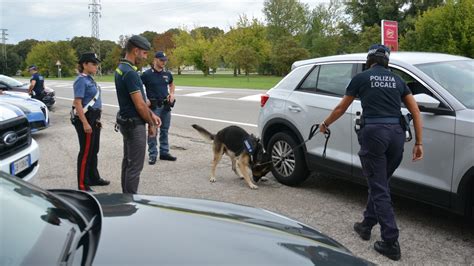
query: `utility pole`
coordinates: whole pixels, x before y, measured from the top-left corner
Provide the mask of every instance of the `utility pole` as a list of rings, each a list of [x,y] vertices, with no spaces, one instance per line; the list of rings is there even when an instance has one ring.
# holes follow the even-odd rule
[[[4,69],[5,73],[6,73],[8,65],[7,62],[6,42],[7,39],[9,38],[5,37],[9,35],[6,32],[9,30],[7,29],[0,29],[1,33],[1,37],[3,46],[3,51],[4,63],[5,67]]]
[[[100,0],[91,0],[91,2],[88,6],[89,10],[90,10],[89,15],[90,18],[91,16],[91,23],[92,27],[91,36],[92,37],[97,39],[97,42],[93,47],[94,52],[97,54],[99,59],[100,59],[100,40],[99,23],[99,19],[101,16],[101,7]],[[101,74],[101,68],[99,67],[98,71],[100,76]]]

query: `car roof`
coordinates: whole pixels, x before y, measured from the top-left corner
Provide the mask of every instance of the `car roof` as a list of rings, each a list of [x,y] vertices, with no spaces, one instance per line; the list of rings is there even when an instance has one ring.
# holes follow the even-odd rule
[[[400,62],[407,63],[413,65],[429,63],[462,60],[473,60],[470,58],[459,56],[440,53],[418,52],[392,52],[390,56],[390,63],[395,63]],[[293,63],[292,69],[299,66],[304,65],[332,61],[355,61],[366,60],[367,54],[365,53],[356,53],[352,54],[347,54],[316,58],[305,60],[297,61]]]

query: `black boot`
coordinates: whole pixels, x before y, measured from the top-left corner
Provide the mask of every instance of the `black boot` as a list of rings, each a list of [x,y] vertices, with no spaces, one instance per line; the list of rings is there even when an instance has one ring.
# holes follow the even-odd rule
[[[160,160],[175,161],[176,161],[177,158],[173,156],[170,154],[163,154],[165,155],[160,155]]]
[[[370,240],[372,227],[367,226],[362,223],[356,222],[353,227],[356,233],[364,240]]]
[[[401,253],[400,248],[398,241],[391,242],[381,241],[376,241],[374,244],[374,248],[376,251],[392,260],[398,261],[401,257]]]

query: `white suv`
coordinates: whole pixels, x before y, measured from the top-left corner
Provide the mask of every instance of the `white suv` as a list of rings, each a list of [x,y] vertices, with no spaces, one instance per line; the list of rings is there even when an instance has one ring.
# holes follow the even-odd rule
[[[448,209],[461,214],[474,215],[474,60],[464,57],[433,53],[395,52],[391,54],[389,67],[406,81],[419,105],[424,123],[424,134],[423,138],[425,157],[421,162],[411,163],[411,156],[405,154],[403,162],[394,174],[391,183],[392,192]],[[307,139],[312,125],[321,122],[341,100],[352,77],[364,70],[366,58],[366,54],[349,54],[295,62],[290,73],[278,84],[262,97],[258,126],[266,150],[271,153],[273,162],[272,173],[279,182],[288,185],[298,185],[306,179],[309,171],[323,171],[360,183],[365,184],[361,169],[361,164],[357,153],[360,147],[354,129],[354,120],[356,112],[362,111],[360,100],[356,99],[341,118],[331,126],[331,136],[327,147],[326,158],[322,158],[324,139],[319,134],[300,148],[294,148]],[[407,151],[411,150],[413,142],[406,144]],[[402,113],[407,113],[406,108],[402,108]]]
[[[21,178],[25,180],[29,180],[37,173],[39,166],[38,162],[39,156],[39,149],[37,143],[31,137],[31,132],[28,120],[22,111],[17,107],[2,102],[0,105],[0,171],[2,171]]]

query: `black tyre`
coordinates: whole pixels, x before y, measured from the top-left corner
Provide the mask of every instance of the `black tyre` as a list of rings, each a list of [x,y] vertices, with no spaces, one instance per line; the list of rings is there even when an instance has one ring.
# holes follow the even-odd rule
[[[295,150],[293,148],[300,144],[295,141],[295,140],[288,132],[279,132],[271,137],[268,145],[267,150],[271,154],[272,162],[272,175],[281,183],[290,186],[294,186],[299,184],[306,180],[308,176],[308,171],[306,165],[303,149],[303,147],[300,147]]]

